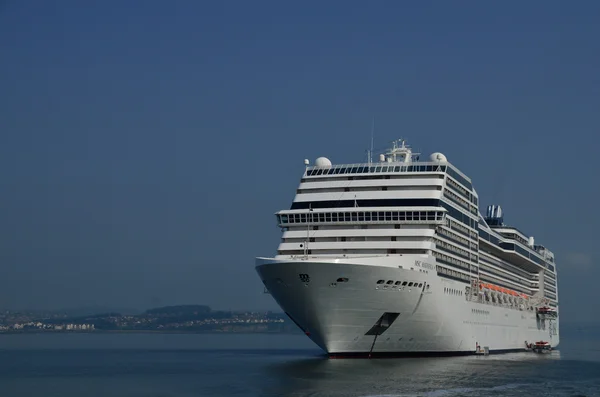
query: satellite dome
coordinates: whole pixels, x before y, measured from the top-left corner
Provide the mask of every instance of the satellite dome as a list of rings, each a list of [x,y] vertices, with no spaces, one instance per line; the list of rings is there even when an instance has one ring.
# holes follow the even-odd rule
[[[430,160],[434,162],[447,162],[447,160],[446,156],[441,153],[437,152],[430,154]]]
[[[318,167],[331,167],[332,165],[331,161],[328,158],[324,157],[320,157],[315,160],[315,166]]]

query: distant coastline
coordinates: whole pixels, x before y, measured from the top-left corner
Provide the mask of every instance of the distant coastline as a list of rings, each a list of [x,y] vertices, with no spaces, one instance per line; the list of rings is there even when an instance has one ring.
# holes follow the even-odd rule
[[[71,331],[57,330],[13,330],[9,331],[0,331],[0,335],[8,335],[31,334],[197,334],[195,335],[202,334],[210,335],[221,334],[278,334],[301,334],[300,330],[278,331],[253,331],[249,330],[235,331],[194,331],[172,330],[93,330],[85,331],[75,330]]]
[[[71,316],[65,313],[47,312],[40,312],[6,311],[0,312],[0,334],[47,333],[147,333],[212,334],[235,333],[295,333],[299,332],[293,323],[287,319],[283,313],[259,312],[212,311],[209,306],[199,305],[180,305],[163,307],[151,309],[139,314],[102,313],[89,315]]]

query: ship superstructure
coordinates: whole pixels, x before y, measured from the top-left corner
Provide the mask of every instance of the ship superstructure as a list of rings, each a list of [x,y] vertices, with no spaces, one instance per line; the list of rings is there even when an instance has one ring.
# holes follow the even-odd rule
[[[375,161],[359,164],[334,165],[325,157],[318,158],[311,167],[308,162],[290,209],[277,212],[277,221],[284,234],[274,258],[257,258],[257,270],[266,288],[292,320],[318,345],[331,355],[356,354],[447,353],[470,353],[485,345],[491,352],[525,349],[527,341],[548,339],[554,347],[558,344],[558,315],[549,316],[541,312],[549,308],[557,314],[558,302],[557,279],[553,253],[516,228],[504,224],[502,209],[494,205],[488,207],[485,218],[479,211],[479,199],[470,179],[439,153],[433,153],[427,161],[418,161],[418,155],[402,140],[398,140]]]

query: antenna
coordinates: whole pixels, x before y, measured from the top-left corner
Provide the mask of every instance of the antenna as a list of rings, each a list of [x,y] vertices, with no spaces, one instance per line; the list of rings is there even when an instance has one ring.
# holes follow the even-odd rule
[[[371,142],[369,154],[369,164],[373,163],[372,162],[373,147],[374,141],[374,136],[375,120],[374,115],[372,119],[371,138]]]

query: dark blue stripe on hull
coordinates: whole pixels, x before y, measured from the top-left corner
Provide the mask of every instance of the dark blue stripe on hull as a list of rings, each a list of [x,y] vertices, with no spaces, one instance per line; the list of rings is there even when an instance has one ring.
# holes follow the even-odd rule
[[[395,358],[408,358],[437,357],[446,357],[463,356],[476,355],[475,351],[461,351],[439,352],[431,352],[424,351],[420,352],[371,352],[373,353],[365,352],[341,353],[329,353],[327,357],[332,359],[339,358],[370,358]],[[491,350],[490,349],[489,354],[501,354],[521,352],[525,352],[527,351],[523,348],[513,349]]]

